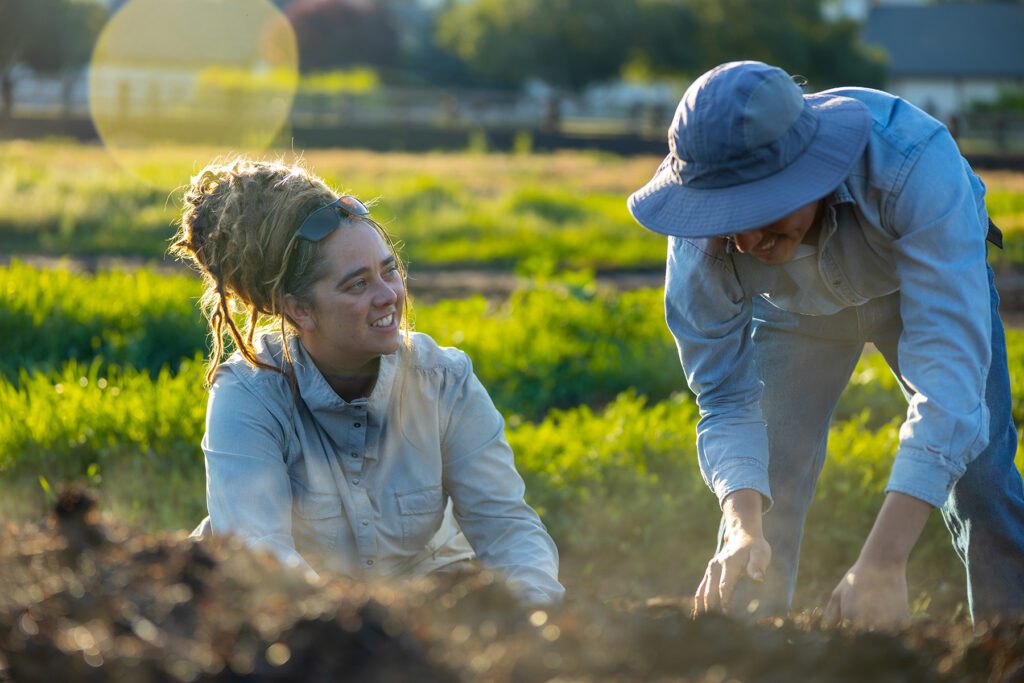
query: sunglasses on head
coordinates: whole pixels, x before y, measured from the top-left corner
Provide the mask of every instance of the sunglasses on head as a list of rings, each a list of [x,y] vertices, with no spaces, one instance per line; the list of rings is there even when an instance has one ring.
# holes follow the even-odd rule
[[[370,214],[370,209],[358,199],[352,196],[344,195],[334,201],[315,210],[305,219],[296,231],[295,236],[314,242],[318,242],[329,236],[340,224],[342,219],[349,217],[361,217]]]

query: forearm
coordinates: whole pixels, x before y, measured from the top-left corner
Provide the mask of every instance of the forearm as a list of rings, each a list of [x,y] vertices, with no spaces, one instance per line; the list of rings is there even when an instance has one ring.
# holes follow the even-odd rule
[[[911,552],[922,532],[932,508],[929,504],[916,498],[897,492],[889,492],[877,516],[872,529],[862,549],[859,561],[882,565],[905,565]]]

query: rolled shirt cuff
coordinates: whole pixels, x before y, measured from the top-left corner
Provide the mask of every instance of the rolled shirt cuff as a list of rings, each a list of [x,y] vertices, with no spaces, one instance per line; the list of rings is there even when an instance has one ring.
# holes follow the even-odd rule
[[[939,509],[944,505],[952,489],[962,474],[949,466],[938,454],[911,448],[901,448],[897,453],[885,492],[899,492],[921,500]]]
[[[753,458],[738,458],[728,460],[716,471],[711,482],[712,488],[721,506],[728,495],[737,490],[746,489],[752,489],[758,491],[764,499],[764,512],[771,508],[773,501],[771,496],[767,469],[760,460]]]

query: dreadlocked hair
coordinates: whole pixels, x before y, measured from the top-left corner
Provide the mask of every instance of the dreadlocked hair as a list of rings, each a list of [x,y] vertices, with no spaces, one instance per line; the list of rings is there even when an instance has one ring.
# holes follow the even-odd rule
[[[184,197],[184,212],[170,253],[193,264],[203,276],[205,290],[199,302],[211,328],[212,344],[206,376],[206,384],[211,384],[225,351],[225,337],[229,337],[240,354],[252,366],[279,372],[294,382],[293,363],[287,339],[296,329],[283,308],[286,294],[311,305],[310,289],[326,272],[319,243],[293,237],[298,227],[311,212],[335,200],[338,194],[301,165],[236,157],[225,161],[216,160],[194,175]],[[284,367],[275,366],[260,359],[254,343],[257,332],[275,329],[281,332]],[[405,272],[388,232],[373,220],[366,219],[382,236],[394,254],[404,282]]]

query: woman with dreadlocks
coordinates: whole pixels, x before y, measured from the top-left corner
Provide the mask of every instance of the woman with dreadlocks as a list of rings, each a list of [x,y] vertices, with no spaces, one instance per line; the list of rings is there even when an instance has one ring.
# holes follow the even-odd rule
[[[536,513],[524,502],[524,486],[504,434],[504,421],[476,376],[467,354],[409,330],[404,268],[390,236],[358,198],[337,193],[299,165],[238,159],[205,167],[188,188],[180,232],[173,251],[199,268],[207,287],[202,303],[211,325],[213,344],[208,370],[209,400],[203,448],[206,457],[208,518],[201,527],[208,534],[234,534],[301,569],[353,576],[422,575],[461,566],[474,559],[505,576],[513,590],[529,602],[550,603],[561,599],[557,549]],[[224,337],[229,337],[236,351],[224,361]]]

